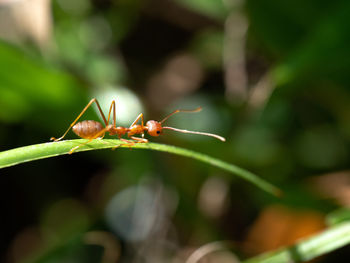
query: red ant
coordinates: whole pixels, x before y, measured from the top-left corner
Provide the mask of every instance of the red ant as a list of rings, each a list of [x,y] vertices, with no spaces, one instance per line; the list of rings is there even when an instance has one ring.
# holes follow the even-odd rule
[[[201,111],[201,106],[193,110],[176,110],[171,113],[161,121],[149,120],[144,126],[144,120],[143,113],[139,114],[135,121],[131,124],[129,128],[116,126],[116,113],[115,100],[112,101],[109,109],[108,118],[106,119],[96,98],[94,98],[89,102],[75,120],[71,124],[64,134],[59,138],[57,139],[53,137],[49,140],[58,141],[62,140],[71,128],[75,134],[84,139],[88,139],[88,141],[71,149],[69,154],[72,154],[75,150],[97,138],[103,138],[107,131],[111,135],[117,135],[119,139],[131,145],[135,143],[146,143],[149,141],[143,137],[146,131],[152,136],[157,136],[161,135],[164,129],[168,129],[184,133],[198,134],[213,137],[225,142],[225,138],[221,137],[221,136],[209,133],[184,130],[171,127],[163,126],[161,125],[171,116],[180,112],[197,112]],[[94,102],[96,103],[105,125],[104,128],[101,123],[93,120],[85,120],[77,123],[77,122],[85,112]],[[125,133],[133,141],[120,138],[125,135]],[[113,125],[109,124],[112,111],[113,111]],[[136,134],[141,134],[141,137],[135,137]],[[141,125],[136,123],[141,119]]]

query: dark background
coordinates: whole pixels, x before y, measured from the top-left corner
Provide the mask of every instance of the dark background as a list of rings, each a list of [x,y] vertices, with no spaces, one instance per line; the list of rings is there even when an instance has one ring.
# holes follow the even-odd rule
[[[282,189],[284,194],[281,198],[274,197],[249,184],[218,169],[193,160],[160,152],[122,149],[94,151],[56,157],[5,168],[0,171],[1,242],[0,250],[1,262],[100,262],[103,256],[105,262],[183,262],[200,246],[225,239],[228,248],[207,256],[205,262],[236,262],[234,254],[243,259],[293,243],[301,237],[310,235],[325,228],[331,221],[333,211],[346,211],[350,204],[349,142],[350,138],[350,30],[350,2],[345,0],[332,1],[184,0],[76,0],[36,1],[6,1],[0,5],[0,146],[1,151],[22,146],[47,142],[51,136],[60,136],[92,97],[97,97],[106,113],[112,100],[116,99],[118,125],[128,126],[141,111],[147,119],[160,120],[177,108],[193,109],[201,105],[204,111],[194,114],[179,114],[169,119],[168,125],[185,129],[211,132],[226,137],[226,143],[207,137],[169,132],[150,141],[173,145],[208,154],[251,171]],[[347,262],[350,248],[346,247],[321,258],[317,262]],[[100,120],[94,105],[82,118]],[[77,138],[71,131],[66,139]]]

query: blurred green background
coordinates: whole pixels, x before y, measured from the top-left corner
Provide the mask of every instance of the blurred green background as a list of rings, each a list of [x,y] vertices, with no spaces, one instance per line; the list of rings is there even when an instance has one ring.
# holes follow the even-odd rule
[[[179,114],[168,120],[170,126],[219,134],[227,138],[226,144],[208,137],[169,132],[151,141],[192,149],[246,168],[283,189],[283,197],[275,198],[239,179],[234,179],[225,172],[189,159],[158,152],[121,149],[86,152],[32,162],[0,170],[1,226],[0,262],[185,262],[198,247],[220,240],[229,240],[229,248],[206,256],[201,262],[237,262],[235,253],[241,260],[278,247],[292,244],[299,238],[320,231],[331,221],[329,213],[338,209],[346,211],[350,204],[349,144],[350,140],[350,2],[345,0],[330,1],[224,0],[7,0],[0,3],[0,151],[48,141],[51,136],[60,136],[92,97],[97,97],[106,113],[112,100],[117,100],[117,124],[127,126],[143,111],[146,119],[160,120],[174,109],[203,107],[203,111],[195,114]],[[350,246],[320,257],[317,262],[348,262]],[[82,118],[100,120],[95,105]],[[71,131],[66,138],[77,138]]]

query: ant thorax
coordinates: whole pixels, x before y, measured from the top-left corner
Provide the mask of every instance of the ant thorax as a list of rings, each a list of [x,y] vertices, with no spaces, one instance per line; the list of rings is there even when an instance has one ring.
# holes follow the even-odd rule
[[[110,133],[111,136],[116,135],[120,138],[121,137],[127,133],[129,129],[124,127],[115,127],[112,125],[111,124],[109,128],[108,126],[109,135]]]
[[[127,135],[128,133],[128,137],[129,137],[136,134],[144,134],[145,128],[146,127],[138,124],[135,125],[131,126],[128,130]]]

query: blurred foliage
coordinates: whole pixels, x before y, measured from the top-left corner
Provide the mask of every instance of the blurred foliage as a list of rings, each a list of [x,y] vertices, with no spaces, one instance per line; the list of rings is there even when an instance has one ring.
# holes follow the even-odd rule
[[[259,248],[275,249],[293,243],[298,233],[312,234],[321,221],[335,226],[348,220],[350,181],[349,163],[350,121],[350,52],[348,48],[350,40],[350,2],[345,0],[330,1],[224,0],[93,0],[7,1],[0,5],[0,151],[45,142],[52,136],[60,136],[92,97],[99,98],[104,109],[116,98],[118,124],[128,126],[141,111],[147,119],[161,119],[174,109],[203,107],[202,113],[174,116],[168,124],[175,127],[216,133],[228,138],[225,144],[211,138],[168,132],[152,141],[193,149],[243,167],[284,189],[282,198],[273,198],[238,180],[232,180],[223,172],[196,162],[158,152],[124,151],[95,151],[43,160],[1,170],[0,186],[2,214],[1,253],[0,262],[171,262],[184,262],[197,247],[219,240],[231,240],[235,245],[230,253],[207,255],[209,262],[234,262],[233,251],[242,259],[260,253],[249,237],[258,237]],[[318,258],[318,262],[343,262],[349,258],[349,246]],[[303,213],[318,214],[317,220],[308,219],[307,228],[297,223]],[[99,120],[98,112],[93,106],[82,118]],[[286,242],[274,243],[272,232]],[[278,204],[283,210],[271,213],[271,207]],[[70,132],[66,138],[75,138]]]

